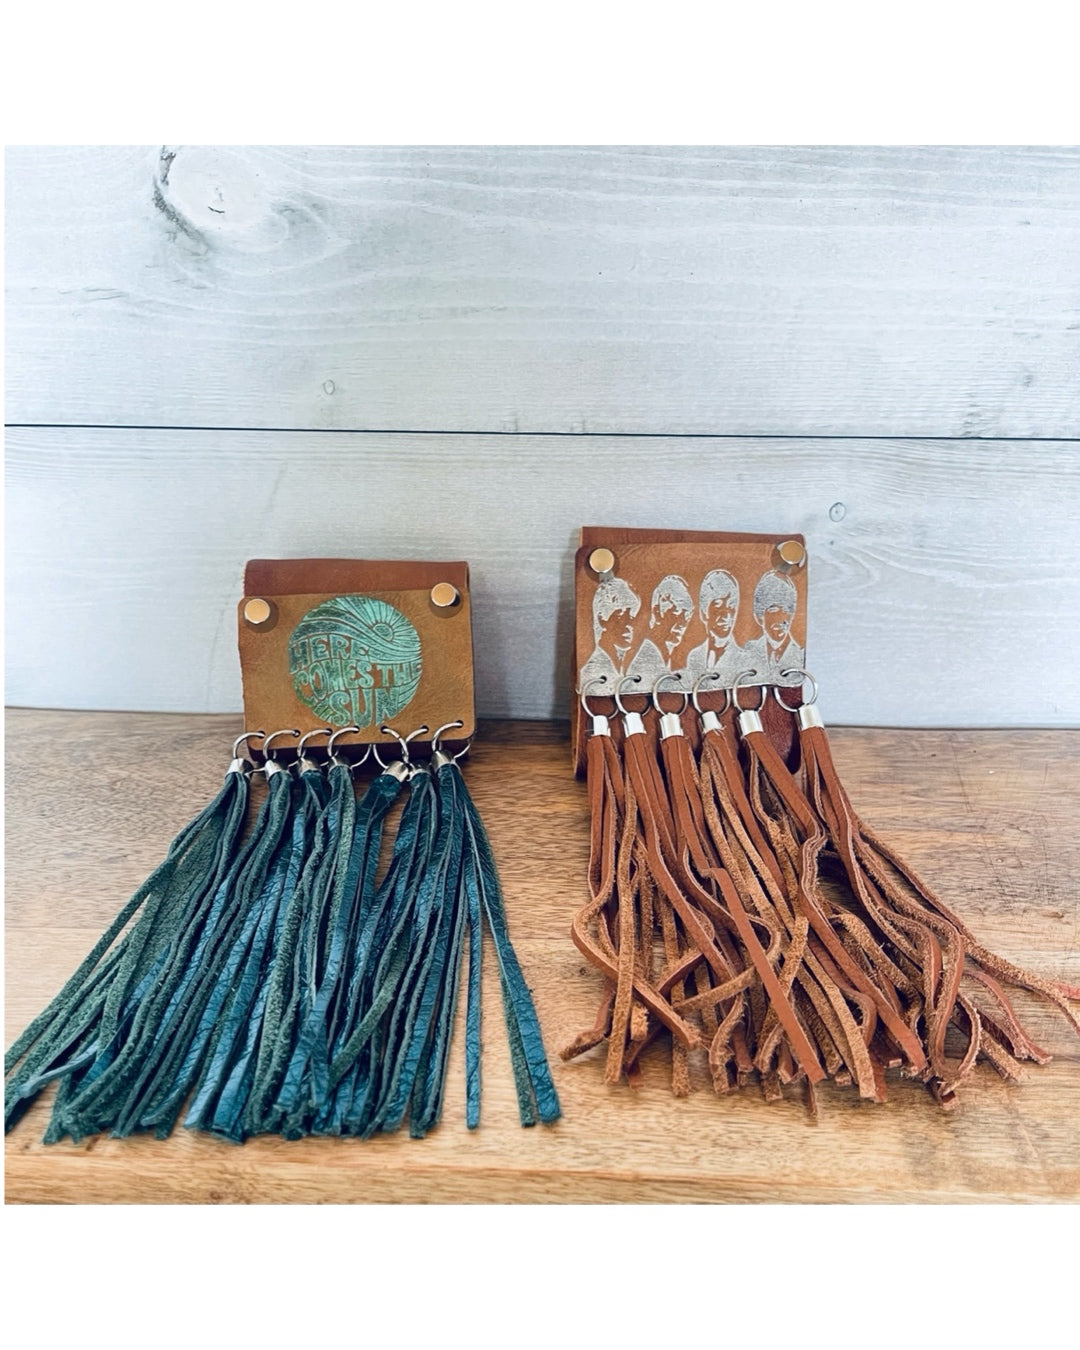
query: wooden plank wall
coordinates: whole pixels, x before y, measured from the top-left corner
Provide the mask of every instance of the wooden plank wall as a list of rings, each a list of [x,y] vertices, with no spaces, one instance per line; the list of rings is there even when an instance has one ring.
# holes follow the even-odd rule
[[[900,725],[1071,725],[1080,721],[1080,459],[1080,151],[1069,148],[387,148],[57,147],[7,151],[8,702],[46,706],[225,712],[240,707],[233,613],[247,556],[467,556],[475,574],[479,706],[484,714],[541,717],[566,712],[571,556],[579,523],[804,531],[811,550],[810,662],[832,721]]]

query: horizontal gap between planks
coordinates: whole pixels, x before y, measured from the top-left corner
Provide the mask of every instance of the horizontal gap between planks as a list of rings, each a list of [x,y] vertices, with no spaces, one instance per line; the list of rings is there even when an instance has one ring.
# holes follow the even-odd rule
[[[683,439],[788,441],[877,441],[1000,442],[1069,444],[1080,443],[1078,436],[1032,436],[998,435],[961,436],[920,433],[812,433],[798,432],[768,433],[732,432],[728,433],[641,431],[624,432],[602,431],[541,431],[455,430],[393,428],[264,427],[242,427],[209,425],[15,422],[3,424],[7,430],[29,429],[174,431],[320,435],[368,435],[391,436],[545,438]]]

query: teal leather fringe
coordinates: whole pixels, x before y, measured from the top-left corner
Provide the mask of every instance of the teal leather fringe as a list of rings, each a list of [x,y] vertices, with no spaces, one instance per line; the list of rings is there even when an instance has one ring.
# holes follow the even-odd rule
[[[532,998],[510,940],[501,888],[486,830],[456,764],[450,763],[439,769],[439,775],[450,774],[465,814],[464,886],[469,899],[470,925],[470,978],[474,956],[478,987],[482,937],[477,911],[481,912],[491,933],[498,958],[503,1002],[522,1125],[554,1122],[562,1113],[543,1045],[542,1035]],[[471,990],[467,1037],[473,1039],[472,1057],[474,1087],[467,1102],[467,1123],[473,1128],[479,1121],[479,1056],[480,1026],[479,989]]]
[[[390,1071],[385,1074],[368,1130],[398,1130],[408,1110],[412,1137],[422,1137],[438,1117],[445,1085],[445,1070],[457,999],[467,915],[460,884],[464,838],[464,816],[452,797],[453,778],[437,768],[434,776],[438,810],[438,830],[428,867],[417,891],[410,960],[401,982],[402,993],[388,1022],[383,1058]],[[437,1098],[437,1107],[433,1115],[431,1097]]]
[[[289,771],[269,772],[266,800],[245,838],[250,791],[245,773],[231,770],[217,798],[178,834],[162,863],[133,896],[51,1005],[18,1038],[6,1057],[8,1129],[49,1081],[60,1079],[45,1141],[109,1131],[117,1138],[148,1129],[165,1138],[188,1103],[184,1124],[238,1142],[259,1133],[369,1136],[408,1127],[419,1138],[440,1121],[466,944],[469,952],[465,1038],[467,1125],[479,1125],[481,1094],[481,975],[485,928],[496,951],[521,1123],[552,1122],[561,1114],[532,999],[510,941],[503,900],[486,831],[457,766],[440,753],[432,764],[390,765],[357,801],[350,766],[333,760],[326,777],[310,766],[297,780]],[[385,878],[375,885],[385,822],[406,780],[408,791]]]
[[[274,1107],[281,1131],[291,1138],[307,1133],[328,1103],[330,1056],[335,1030],[350,1005],[353,956],[373,895],[385,819],[402,786],[399,777],[387,770],[375,778],[357,804],[348,766],[336,764],[329,772],[335,783],[328,809],[328,839],[308,892],[308,912],[302,919],[298,947],[301,958],[295,988],[295,1038]]]
[[[337,1031],[327,1087],[335,1099],[323,1102],[314,1126],[318,1132],[370,1135],[376,1127],[371,1122],[388,1065],[386,1041],[414,941],[411,924],[417,904],[423,904],[422,889],[429,871],[438,833],[437,803],[431,776],[425,767],[418,766],[409,781],[409,796],[403,810],[389,867],[361,928],[353,968],[353,994]]]
[[[242,1128],[246,1134],[277,1131],[282,1115],[273,1104],[279,1092],[302,1017],[307,1013],[301,998],[314,977],[306,975],[311,958],[311,925],[304,922],[313,912],[312,885],[320,870],[330,839],[329,784],[318,769],[302,772],[300,782],[304,800],[297,814],[297,827],[310,828],[306,852],[296,887],[284,901],[282,922],[274,959],[268,979],[253,1080],[244,1111]]]
[[[61,1081],[46,1139],[60,1139],[66,1131],[61,1123],[72,1098],[76,1096],[96,1064],[112,1062],[132,1030],[138,1010],[167,963],[169,951],[187,916],[215,891],[232,864],[242,839],[248,808],[248,781],[245,773],[230,771],[215,799],[177,834],[162,862],[131,897],[54,1000],[35,1018],[10,1048],[5,1059],[6,1129],[10,1129],[47,1083],[58,1077]]]
[[[153,1127],[160,1138],[170,1133],[193,1083],[214,1024],[207,1007],[214,995],[218,973],[245,917],[264,884],[290,813],[290,777],[282,772],[269,778],[267,795],[251,833],[218,885],[200,897],[200,903],[184,914],[170,935],[164,966],[136,1010],[130,1032],[117,1052],[99,1058],[67,1105],[60,1122],[74,1138],[108,1129],[117,1137]]]
[[[281,842],[263,890],[249,914],[219,977],[219,987],[226,992],[226,1001],[217,1018],[211,1048],[198,1079],[184,1122],[185,1126],[205,1129],[239,1143],[251,1132],[245,1117],[255,1076],[258,1048],[264,1035],[273,1031],[264,1022],[272,972],[282,955],[280,948],[286,914],[297,889],[303,864],[308,855],[316,816],[322,809],[322,793],[298,781],[290,788],[294,799],[291,831]],[[216,1012],[217,1000],[211,999],[206,1015]],[[303,775],[309,779],[322,779],[317,772]],[[291,952],[284,952],[285,962],[291,960]]]
[[[522,1125],[556,1121],[560,1109],[531,995],[510,942],[502,897],[486,832],[456,764],[444,762],[432,773],[422,766],[413,774],[391,864],[360,939],[354,1027],[337,1043],[329,1077],[335,1106],[317,1119],[315,1129],[364,1136],[398,1130],[408,1114],[410,1134],[420,1138],[439,1121],[444,1103],[447,1059],[457,1003],[466,931],[469,936],[469,997],[466,1018],[467,1124],[474,1129],[480,1118],[481,976],[484,925],[491,931],[499,963],[505,1013]]]

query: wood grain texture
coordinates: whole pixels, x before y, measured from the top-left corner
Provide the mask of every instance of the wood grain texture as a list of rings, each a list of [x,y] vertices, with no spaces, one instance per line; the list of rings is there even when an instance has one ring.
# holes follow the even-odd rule
[[[796,1099],[769,1107],[751,1092],[719,1101],[705,1085],[700,1065],[691,1098],[672,1099],[661,1048],[647,1060],[642,1089],[605,1088],[598,1058],[553,1066],[566,1115],[555,1128],[518,1127],[493,968],[488,965],[483,1122],[472,1135],[463,1128],[462,1044],[455,1042],[445,1122],[426,1140],[253,1140],[240,1148],[180,1130],[169,1141],[98,1139],[46,1148],[38,1142],[47,1114],[40,1103],[6,1139],[6,1195],[13,1203],[686,1202],[1074,1202],[1080,1198],[1080,1045],[1058,1019],[1034,1004],[1031,1027],[1056,1060],[1011,1086],[982,1066],[952,1114],[941,1113],[921,1086],[897,1081],[885,1106],[860,1103],[842,1090],[826,1091],[821,1122],[812,1126]],[[185,818],[215,789],[237,718],[16,712],[8,713],[7,1041],[56,990]],[[991,947],[1050,976],[1080,982],[1080,903],[1077,896],[1080,733],[841,730],[832,735],[838,767],[859,810],[916,865]],[[582,901],[588,841],[584,787],[569,775],[565,725],[533,722],[486,724],[467,767],[470,785],[488,825],[505,886],[514,943],[533,987],[549,1050],[554,1052],[593,1019],[600,986],[566,936],[571,915]]]
[[[513,437],[33,429],[8,433],[8,700],[25,705],[214,712],[241,708],[234,612],[250,557],[462,557],[471,563],[479,714],[542,717],[567,715],[573,553],[580,524],[803,532],[810,551],[809,664],[821,684],[825,716],[835,723],[891,725],[1074,725],[1080,722],[1080,639],[1074,617],[1080,610],[1080,445],[1049,443],[561,437]]]
[[[181,147],[18,147],[6,154],[8,419],[19,423],[495,431],[1066,437],[1079,435],[1080,149],[1007,147]]]

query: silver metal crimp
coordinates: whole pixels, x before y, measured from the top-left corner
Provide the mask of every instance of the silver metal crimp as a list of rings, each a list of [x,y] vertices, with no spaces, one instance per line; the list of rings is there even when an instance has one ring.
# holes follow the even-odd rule
[[[644,734],[645,728],[641,714],[634,712],[626,712],[624,715],[624,736],[628,737],[633,735]]]
[[[684,735],[680,714],[668,712],[661,715],[659,720],[660,734],[661,739]]]

